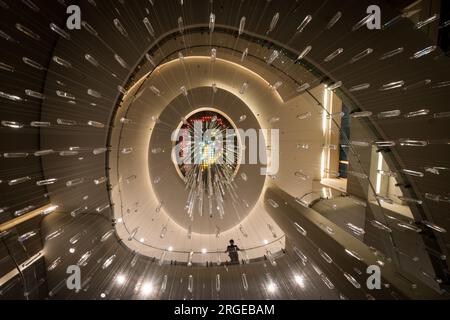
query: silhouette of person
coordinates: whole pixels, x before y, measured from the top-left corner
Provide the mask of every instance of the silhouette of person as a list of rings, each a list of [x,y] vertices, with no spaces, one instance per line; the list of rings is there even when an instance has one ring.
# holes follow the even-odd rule
[[[230,240],[229,242],[230,244],[225,252],[226,254],[227,252],[231,261],[229,262],[232,264],[239,264],[239,260],[238,251],[241,251],[238,246],[234,244],[234,240]]]

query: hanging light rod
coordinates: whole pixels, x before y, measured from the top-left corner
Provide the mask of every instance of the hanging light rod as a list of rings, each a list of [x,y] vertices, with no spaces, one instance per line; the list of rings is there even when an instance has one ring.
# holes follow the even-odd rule
[[[41,215],[44,216],[49,214],[55,211],[55,210],[59,207],[51,204],[48,204],[48,205],[41,207],[23,215],[0,225],[0,233],[11,229],[36,217]]]

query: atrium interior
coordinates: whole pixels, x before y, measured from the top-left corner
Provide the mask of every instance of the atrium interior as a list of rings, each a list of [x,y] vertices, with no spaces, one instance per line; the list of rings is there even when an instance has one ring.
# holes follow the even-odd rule
[[[376,300],[449,299],[450,281],[450,187],[450,79],[449,40],[450,2],[446,0],[399,1],[367,0],[83,0],[77,1],[59,0],[0,0],[0,300],[343,300]],[[72,271],[80,274],[79,283],[67,281]],[[380,283],[367,278],[380,271]]]

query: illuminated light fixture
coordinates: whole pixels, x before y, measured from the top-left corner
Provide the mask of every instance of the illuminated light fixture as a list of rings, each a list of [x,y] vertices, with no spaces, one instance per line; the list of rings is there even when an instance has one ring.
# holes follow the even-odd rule
[[[63,67],[70,68],[72,67],[72,64],[69,62],[57,56],[54,56],[52,59],[54,62]]]
[[[397,144],[393,141],[378,141],[374,142],[374,144],[375,145],[379,148],[388,147],[392,147],[396,145]]]
[[[51,127],[52,124],[50,122],[38,121],[34,121],[30,123],[30,126],[34,128],[46,128]]]
[[[74,126],[77,125],[77,122],[73,120],[61,119],[57,119],[57,124],[60,125]]]
[[[154,29],[152,25],[147,17],[146,16],[143,20],[143,22],[148,32],[153,38],[155,37],[155,33]]]
[[[304,281],[304,277],[303,277],[299,275],[295,275],[294,278],[296,283],[302,288],[306,287],[305,286]]]
[[[311,21],[312,20],[312,16],[311,15],[307,15],[301,23],[297,28],[297,33],[301,33]]]
[[[248,236],[248,235],[245,230],[243,226],[241,225],[240,224],[239,229],[240,231],[245,238],[249,237]]]
[[[99,122],[93,121],[89,121],[88,120],[87,125],[95,128],[104,128],[105,126],[105,125]]]
[[[352,31],[355,31],[366,25],[367,25],[373,21],[376,17],[375,13],[373,13],[368,15],[361,20],[352,27]]]
[[[337,12],[329,22],[327,25],[326,29],[330,29],[339,21],[342,16],[342,14],[339,10],[339,12]]]
[[[52,179],[37,181],[36,184],[38,186],[42,186],[51,185],[57,182],[57,179],[53,178]]]
[[[280,53],[279,51],[275,50],[273,50],[268,60],[267,59],[267,64],[271,64],[279,57]]]
[[[117,18],[113,20],[113,22],[116,28],[124,37],[128,37],[128,33],[124,27],[123,26],[119,19],[117,19]]]
[[[307,54],[312,50],[312,46],[307,46],[300,54],[297,58],[297,60],[299,60],[304,59]]]
[[[139,230],[139,228],[135,228],[130,234],[128,238],[128,241],[132,241],[135,237]]]
[[[249,49],[247,47],[242,54],[241,58],[241,62],[244,62],[246,57],[247,57],[248,53],[249,53]]]
[[[427,79],[420,81],[407,86],[402,89],[405,90],[414,90],[419,88],[425,86],[429,85],[432,81],[433,80]]]
[[[249,285],[248,287],[248,282],[247,277],[245,273],[244,272],[241,276],[242,280],[242,284],[245,291],[248,291]]]
[[[267,201],[272,207],[276,209],[279,208],[279,204],[275,201],[272,199],[268,199],[268,201]]]
[[[1,124],[2,126],[14,129],[20,129],[24,127],[25,126],[21,123],[12,121],[2,121]]]
[[[180,86],[180,90],[183,95],[183,96],[187,97],[188,96],[188,92],[186,87],[185,86],[182,86],[181,88]]]
[[[264,245],[268,245],[269,241],[267,240],[263,240],[263,243]]]
[[[249,85],[248,82],[244,82],[242,85],[242,86],[239,93],[242,95],[245,94],[246,90],[247,90]]]
[[[27,177],[17,178],[19,179],[10,180],[8,183],[9,186],[12,186],[24,183],[32,180],[31,179],[28,175]]]
[[[401,146],[418,147],[424,147],[428,145],[429,144],[428,141],[423,141],[407,139],[400,139],[399,142]]]
[[[168,246],[168,251],[171,252],[173,251],[173,247],[171,245],[169,248]]]
[[[123,275],[118,275],[116,279],[116,282],[120,285],[124,284],[126,281],[126,277]]]
[[[237,157],[239,145],[237,137],[223,132],[234,127],[224,116],[213,111],[200,111],[189,117],[178,131],[179,141],[177,147],[179,151],[175,163],[184,179],[188,189],[192,189],[187,198],[185,209],[190,220],[194,221],[195,211],[200,217],[207,213],[211,218],[217,213],[221,220],[225,215],[224,197],[234,192],[235,187],[232,183],[237,165]]]
[[[359,254],[355,252],[348,249],[345,249],[345,251],[347,254],[360,261],[363,261],[363,258],[359,256]]]
[[[51,206],[43,211],[42,211],[41,215],[45,216],[49,214],[54,212],[55,211],[60,207],[56,205],[52,206]]]
[[[214,31],[215,25],[215,21],[216,17],[214,13],[211,13],[210,16],[209,23],[209,27],[210,33],[213,33]]]
[[[66,181],[66,186],[69,187],[73,187],[81,184],[85,181],[84,180],[83,178],[79,178],[77,179],[71,180],[67,182]]]
[[[398,196],[398,198],[402,201],[409,203],[411,203],[420,205],[424,202],[422,200],[406,197],[402,196]]]
[[[192,250],[188,255],[188,259],[187,266],[190,267],[192,266],[192,260],[194,253]]]
[[[161,93],[159,89],[154,86],[150,86],[149,88],[155,95],[159,97],[160,95],[161,97]]]
[[[178,52],[178,59],[182,64],[184,61],[184,54],[183,56],[182,52]]]
[[[382,171],[383,167],[383,158],[382,153],[378,153],[377,173],[376,182],[376,194],[380,194],[381,190],[381,180],[382,176],[380,172]]]
[[[341,82],[343,81],[339,81],[337,82],[332,85],[331,85],[327,88],[329,91],[333,91],[341,87],[343,83]]]
[[[11,66],[7,64],[3,63],[0,62],[0,69],[5,70],[3,71],[13,72],[15,71],[15,67]]]
[[[131,154],[134,150],[134,149],[130,147],[131,148],[126,148],[122,149],[121,153],[125,155]]]
[[[269,261],[272,265],[273,266],[277,266],[277,262],[275,260],[271,251],[270,250],[266,250],[266,256]]]
[[[97,213],[100,213],[104,211],[109,208],[110,208],[110,204],[105,204],[105,205],[98,207],[95,209]]]
[[[417,22],[414,27],[414,29],[420,29],[429,24],[439,19],[440,15],[436,13],[432,16],[422,21]]]
[[[106,148],[97,148],[93,150],[93,154],[95,155],[99,155],[104,153],[108,151],[108,149]]]
[[[294,223],[294,225],[298,232],[304,236],[307,236],[307,231],[297,223]]]
[[[242,17],[240,21],[240,23],[238,33],[240,35],[242,35],[244,32],[246,20],[246,17]]]
[[[100,64],[99,63],[92,55],[88,54],[86,54],[85,57],[86,60],[94,66],[97,67],[99,67]]]
[[[382,91],[394,90],[392,89],[394,89],[403,87],[405,83],[402,79],[401,81],[397,81],[386,84],[385,84],[378,90]]]
[[[156,63],[153,58],[152,56],[147,53],[145,56],[147,60],[148,60],[150,64],[152,64],[153,67],[156,67]]]
[[[417,59],[422,57],[431,53],[437,49],[437,46],[430,46],[428,47],[427,47],[414,53],[414,55],[409,58],[411,59]]]
[[[388,52],[382,55],[379,59],[380,60],[384,60],[392,57],[403,52],[405,48],[401,47],[394,50]]]
[[[141,293],[144,295],[151,295],[149,294],[153,293],[154,289],[153,284],[148,282],[146,283],[144,283],[141,289]]]
[[[108,179],[107,177],[101,177],[99,178],[94,180],[94,184],[96,185],[100,185],[106,183]]]
[[[415,117],[428,115],[430,112],[430,110],[426,109],[421,109],[421,110],[410,112],[404,115],[405,118],[411,118]]]
[[[76,250],[74,249],[76,248],[70,248],[69,251],[71,254],[74,254]]]
[[[76,100],[75,96],[70,93],[58,90],[56,92],[57,96],[59,96],[59,97],[71,100]]]
[[[54,150],[43,150],[39,151],[36,151],[34,154],[35,157],[39,157],[49,155],[54,153]]]
[[[267,285],[267,289],[270,293],[274,293],[278,290],[277,289],[276,285],[272,282],[271,282]]]
[[[343,48],[339,48],[325,58],[324,61],[325,62],[329,62],[331,61],[339,55],[344,52],[344,49]]]
[[[36,69],[40,70],[44,70],[45,68],[43,66],[36,62],[26,57],[23,57],[22,59],[24,63]]]
[[[92,89],[88,89],[87,94],[95,98],[102,98],[102,97],[101,93]]]
[[[441,88],[445,87],[450,86],[450,81],[442,81],[444,82],[440,82],[433,86],[434,89]]]
[[[402,114],[400,110],[391,110],[389,111],[381,112],[378,114],[378,118],[382,119],[383,118],[392,118],[400,116]]]
[[[26,88],[25,93],[27,96],[39,99],[45,99],[45,96],[42,94],[38,92],[31,90],[27,89]]]
[[[344,275],[346,278],[355,288],[360,289],[361,287],[361,286],[356,280],[354,277],[347,273],[344,273]]]
[[[421,222],[429,228],[430,228],[438,232],[443,233],[447,233],[446,229],[428,221],[425,220]],[[442,259],[445,260],[447,259]]]
[[[424,173],[420,172],[407,169],[402,169],[402,172],[407,175],[421,178],[424,177]]]
[[[351,60],[350,63],[353,63],[358,61],[369,55],[373,52],[373,49],[369,48],[354,56]]]
[[[439,119],[446,118],[450,117],[450,112],[443,112],[439,113],[435,113],[433,116],[435,119]]]
[[[280,16],[278,12],[273,16],[273,17],[270,24],[269,29],[267,32],[267,34],[268,34],[274,30],[278,22],[279,18],[279,16]]]
[[[202,254],[206,254],[207,253],[207,249],[205,248],[204,248],[201,250]]]
[[[167,230],[167,226],[163,226],[163,227],[160,234],[160,238],[163,239],[165,238],[168,228]]]
[[[363,90],[370,88],[370,84],[368,83],[362,83],[364,84],[356,85],[354,86],[349,89],[349,92],[355,92]]]

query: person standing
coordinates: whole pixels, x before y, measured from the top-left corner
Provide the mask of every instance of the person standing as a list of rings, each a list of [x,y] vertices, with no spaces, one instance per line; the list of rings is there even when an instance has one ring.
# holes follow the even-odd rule
[[[227,252],[231,261],[229,262],[232,264],[239,264],[239,258],[238,251],[241,251],[238,246],[234,244],[234,240],[230,240],[229,242],[230,244],[225,252],[226,254]]]

